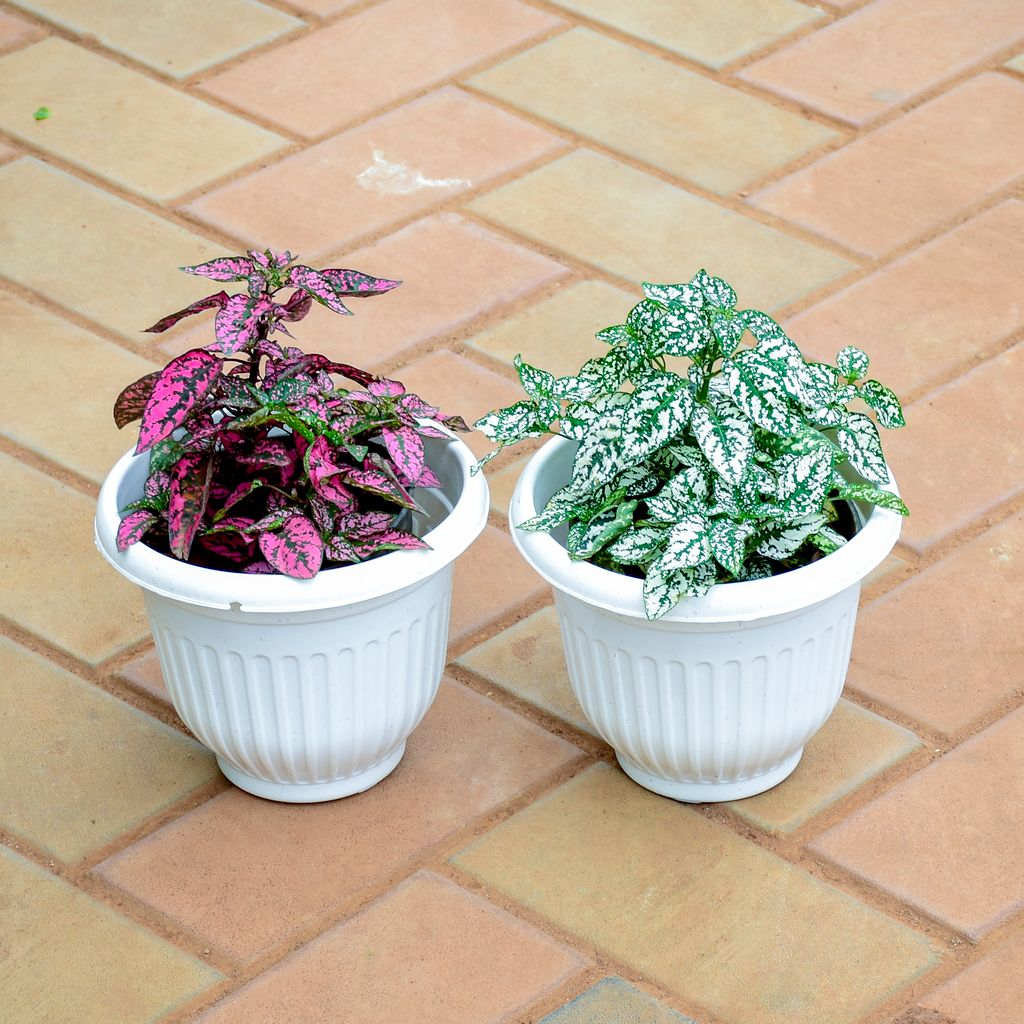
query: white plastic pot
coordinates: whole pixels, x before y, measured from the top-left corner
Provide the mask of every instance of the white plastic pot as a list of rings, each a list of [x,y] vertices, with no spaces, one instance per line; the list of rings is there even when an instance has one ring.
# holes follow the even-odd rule
[[[769,579],[715,586],[703,599],[686,599],[661,620],[648,621],[643,608],[642,581],[570,559],[564,545],[564,530],[551,533],[512,530],[517,547],[536,571],[552,585],[572,687],[593,728],[614,748],[621,767],[637,783],[661,795],[688,802],[714,802],[748,797],[777,785],[796,769],[807,740],[821,727],[837,704],[847,673],[861,582],[890,552],[900,533],[901,517],[884,509],[856,504],[860,529],[844,547],[812,564]],[[556,437],[542,447],[523,470],[511,501],[510,520],[514,526],[534,516],[569,478],[576,443]]]
[[[359,564],[323,570],[312,580],[302,581],[275,575],[247,575],[192,566],[138,544],[121,553],[115,543],[121,508],[141,495],[149,457],[124,455],[101,488],[96,519],[96,543],[103,556],[120,572],[142,588],[161,666],[175,709],[194,734],[215,753],[222,771],[237,786],[260,797],[287,802],[321,802],[365,791],[393,771],[404,753],[406,740],[434,700],[446,659],[453,562],[476,538],[485,525],[490,500],[483,475],[470,476],[475,457],[460,440],[425,439],[428,460],[443,487],[415,492],[428,514],[416,517],[415,529],[431,549],[393,552]]]

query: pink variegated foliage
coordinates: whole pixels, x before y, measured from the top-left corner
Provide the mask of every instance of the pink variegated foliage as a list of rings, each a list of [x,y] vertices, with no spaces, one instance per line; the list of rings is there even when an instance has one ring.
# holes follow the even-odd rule
[[[142,497],[124,508],[117,543],[122,550],[140,541],[166,554],[204,567],[250,573],[279,573],[299,579],[313,578],[321,568],[362,561],[386,552],[427,546],[407,528],[409,513],[420,509],[415,490],[441,484],[426,461],[423,437],[448,437],[442,428],[468,430],[460,417],[445,416],[398,382],[277,341],[274,333],[290,336],[284,324],[302,321],[315,301],[335,312],[352,315],[342,300],[383,294],[401,283],[346,269],[317,270],[293,263],[292,254],[267,251],[216,259],[183,270],[218,282],[244,282],[245,290],[234,295],[220,291],[158,321],[148,331],[159,333],[191,315],[216,308],[213,343],[185,353],[123,389],[114,406],[117,427],[141,420],[136,453],[149,453],[150,471]]]

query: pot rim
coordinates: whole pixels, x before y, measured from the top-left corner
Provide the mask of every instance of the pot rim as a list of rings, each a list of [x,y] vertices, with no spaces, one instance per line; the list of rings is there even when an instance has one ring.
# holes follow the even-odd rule
[[[422,537],[431,548],[390,552],[366,562],[322,570],[311,580],[300,580],[280,575],[245,574],[190,565],[137,542],[125,551],[118,551],[115,538],[120,521],[119,494],[127,478],[138,483],[138,495],[148,472],[148,456],[128,451],[112,468],[100,489],[95,520],[95,543],[102,556],[121,574],[147,591],[194,606],[247,612],[286,613],[314,611],[354,605],[414,586],[447,567],[473,543],[486,525],[490,502],[487,484],[482,474],[470,474],[476,458],[464,442],[445,428],[450,438],[430,465],[444,481],[454,474],[460,491],[448,516]]]
[[[630,619],[638,619],[654,627],[671,628],[673,623],[743,623],[788,615],[813,606],[860,582],[885,559],[899,538],[903,518],[896,512],[856,501],[863,524],[853,538],[836,551],[808,565],[766,579],[715,585],[703,598],[686,598],[660,620],[648,620],[644,611],[642,580],[608,571],[588,562],[571,560],[564,546],[548,532],[526,532],[516,526],[541,512],[548,495],[538,502],[537,489],[542,474],[561,459],[567,465],[576,442],[558,436],[545,443],[530,459],[520,475],[508,510],[512,538],[524,558],[551,586],[586,603]],[[899,494],[890,469],[887,488]],[[569,477],[564,473],[558,478],[565,483]]]

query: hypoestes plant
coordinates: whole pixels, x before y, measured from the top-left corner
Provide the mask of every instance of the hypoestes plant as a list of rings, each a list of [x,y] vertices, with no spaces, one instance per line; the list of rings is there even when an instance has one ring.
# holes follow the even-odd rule
[[[737,309],[733,287],[701,270],[688,284],[643,284],[645,298],[630,311],[625,324],[607,328],[597,335],[611,350],[587,362],[576,375],[558,378],[517,358],[515,362],[527,399],[479,419],[475,426],[502,447],[550,432],[578,442],[570,481],[552,496],[541,514],[516,526],[525,530],[551,530],[565,524],[569,556],[613,571],[643,576],[646,614],[652,619],[663,616],[684,596],[702,597],[714,584],[758,579],[799,567],[844,545],[855,527],[852,518],[840,529],[843,502],[856,499],[907,515],[906,505],[886,486],[890,479],[874,419],[887,428],[904,426],[903,411],[894,393],[875,380],[864,381],[869,358],[853,345],[841,349],[834,365],[808,361],[776,321],[761,311]],[[861,479],[851,479],[839,469],[846,462]]]
[[[313,578],[322,566],[359,562],[386,551],[427,547],[407,526],[408,512],[421,510],[410,489],[441,484],[425,460],[424,437],[449,437],[441,428],[468,430],[459,416],[446,416],[398,383],[280,342],[273,335],[290,336],[287,325],[303,319],[316,301],[336,313],[352,315],[342,300],[383,294],[401,283],[346,269],[315,270],[269,250],[218,259],[182,270],[220,282],[246,282],[247,291],[232,295],[222,290],[168,316],[147,329],[158,334],[190,315],[217,308],[214,343],[185,353],[125,388],[114,403],[114,418],[118,428],[141,418],[136,454],[149,453],[150,469],[143,496],[123,509],[117,544],[122,550],[139,541],[175,557],[205,567],[250,573],[279,573],[300,579]]]

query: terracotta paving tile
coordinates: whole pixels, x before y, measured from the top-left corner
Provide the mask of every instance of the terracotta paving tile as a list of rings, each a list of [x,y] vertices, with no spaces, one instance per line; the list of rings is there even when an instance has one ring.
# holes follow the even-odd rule
[[[923,999],[922,1005],[952,1017],[958,1024],[1018,1024],[1024,1000],[1024,934],[1017,935]]]
[[[15,158],[19,155],[18,151],[0,142],[0,164],[5,163]]]
[[[528,455],[505,462],[500,458],[494,462],[489,463],[485,471],[490,493],[491,510],[507,518],[510,503],[515,486],[521,473],[528,461]],[[494,468],[501,462],[500,468]]]
[[[113,464],[134,442],[133,429],[116,430],[110,409],[121,388],[155,369],[153,364],[100,339],[62,319],[0,291],[0,351],[6,371],[19,381],[19,387],[7,395],[0,414],[0,433],[100,484]]]
[[[301,20],[253,0],[220,0],[214,5],[199,0],[173,0],[149,7],[142,17],[125,17],[123,5],[117,0],[15,0],[21,6],[53,21],[72,32],[94,36],[105,46],[175,78],[181,79],[270,41],[304,24]]]
[[[456,564],[454,573],[452,614],[449,635],[454,642],[476,631],[492,620],[513,610],[527,600],[538,597],[547,590],[547,585],[522,558],[507,533],[489,525],[470,549]]]
[[[0,50],[6,51],[20,45],[23,45],[42,36],[44,32],[41,28],[22,18],[4,11],[0,11]]]
[[[961,0],[878,0],[761,60],[739,73],[742,78],[838,118],[860,125],[1006,48],[1017,37],[1024,36],[1024,12],[1015,0],[989,0],[972,6],[970,18],[965,18]]]
[[[587,732],[595,734],[572,690],[567,671],[557,616],[554,607],[545,607],[467,652],[457,659],[456,663],[476,672],[490,681]]]
[[[1003,128],[1024,118],[1024,84],[997,73],[987,73],[975,77],[751,197],[750,203],[863,253],[878,256],[917,237],[970,204],[1011,183],[1019,174],[1024,155],[1024,135]]]
[[[475,0],[470,4],[433,0],[388,0],[206,80],[202,87],[210,94],[308,138],[335,131],[383,107],[452,76],[489,57],[541,35],[560,24],[559,19],[513,0]]]
[[[332,15],[352,7],[362,0],[290,0],[290,5],[305,13],[311,14],[317,17],[324,17]]]
[[[901,394],[922,389],[972,362],[991,345],[1024,325],[1024,308],[1006,300],[1024,273],[1024,255],[1018,242],[1024,231],[1024,202],[1010,199],[964,224],[787,321],[787,330],[811,358],[833,360],[840,347],[853,342],[867,351],[872,360],[871,374]]]
[[[763,0],[752,6],[741,0],[632,0],[627,5],[613,0],[554,0],[559,6],[716,69],[744,56],[821,17],[820,11],[793,0]]]
[[[708,1009],[730,1024],[852,1024],[935,963],[936,955],[922,937],[686,808],[645,791],[614,769],[601,765],[568,783],[490,832],[453,859],[457,865],[626,963],[652,981]]]
[[[93,546],[93,522],[95,503],[91,499],[6,456],[0,454],[0,476],[5,482],[0,491],[0,576],[5,584],[0,590],[0,614],[92,665],[148,635],[141,594],[103,561]]]
[[[480,366],[469,359],[449,351],[440,350],[418,358],[392,372],[391,376],[403,381],[408,390],[419,394],[432,405],[440,407],[445,413],[461,415],[469,425],[492,409],[514,403],[524,396],[517,382]],[[481,457],[494,446],[482,433],[474,431],[460,436],[474,453]]]
[[[344,320],[326,311],[315,310],[307,319],[289,328],[303,349],[319,351],[362,365],[377,366],[408,348],[432,338],[450,336],[479,316],[513,301],[568,274],[562,265],[507,241],[457,215],[444,213],[418,221],[370,246],[319,261],[325,265],[351,267],[380,276],[400,279],[404,283],[396,290],[371,302],[353,301],[350,306],[355,315]]]
[[[1024,515],[1018,515],[983,534],[942,561],[905,582],[863,610],[857,627],[848,686],[944,733],[953,734],[993,712],[1003,700],[1024,691],[1024,648],[1007,640],[1020,634],[1017,598],[1024,587]]]
[[[0,188],[6,200],[0,207],[0,275],[40,292],[61,305],[137,343],[150,336],[139,333],[162,316],[183,307],[211,290],[210,283],[182,273],[176,268],[221,255],[219,246],[36,160],[24,157],[0,168]]]
[[[469,84],[566,129],[718,193],[728,194],[760,179],[817,146],[838,137],[838,133],[764,101],[589,29],[576,28],[469,79]],[[672,96],[672,103],[651,102],[654,96]],[[595,78],[594,68],[603,69]]]
[[[202,1024],[289,1024],[297,1020],[345,1020],[357,1006],[359,1024],[495,1024],[506,1021],[578,971],[585,963],[579,955],[501,910],[433,873],[421,872],[355,917],[327,932],[278,967],[241,990],[201,1017]],[[500,960],[501,970],[492,968]]]
[[[523,309],[508,319],[470,338],[467,343],[473,348],[509,363],[518,353],[528,362],[561,376],[575,373],[585,361],[606,351],[606,346],[594,338],[596,332],[610,325],[623,322],[629,310],[643,297],[596,280],[583,280],[564,285],[552,295]]]
[[[662,1003],[619,978],[611,977],[602,980],[569,1003],[543,1018],[540,1024],[644,1024],[695,1024],[692,1020],[667,1007]]]
[[[632,281],[686,281],[702,267],[733,282],[744,305],[770,310],[789,303],[852,269],[848,261],[599,154],[581,149],[471,202],[470,209],[519,233]]]
[[[219,973],[0,846],[0,904],[3,908],[4,926],[0,947],[3,969],[5,1019],[12,1024],[73,1021],[77,1024],[154,1021],[221,979]]]
[[[119,675],[134,686],[167,705],[171,706],[171,700],[160,667],[158,658],[155,651],[151,651],[130,662],[119,671]]]
[[[912,515],[904,523],[902,540],[919,551],[979,518],[996,505],[1020,492],[1024,484],[1024,441],[1019,430],[1018,396],[1024,393],[1024,345],[1018,344],[1007,352],[988,361],[909,407],[906,429],[886,432],[884,440],[887,456]]]
[[[74,862],[157,813],[218,775],[214,759],[192,740],[6,640],[0,639],[0,820],[4,827],[65,862]]]
[[[331,803],[305,806],[262,801],[236,790],[224,793],[105,862],[98,870],[105,878],[185,925],[233,956],[246,959],[275,944],[394,871],[477,816],[500,805],[577,755],[577,749],[461,686],[445,682],[431,711],[411,737],[405,758],[393,774],[367,793]]]
[[[431,94],[202,197],[187,208],[191,213],[252,244],[290,249],[308,259],[344,248],[359,238],[435,206],[464,191],[564,146],[563,142],[547,132],[450,86]]]
[[[169,199],[270,155],[288,144],[283,138],[55,36],[0,59],[0,126],[12,135],[139,194],[158,200]],[[35,121],[31,115],[40,103],[49,107],[52,115],[45,121]]]
[[[1024,904],[1024,863],[1020,856],[1019,837],[1024,826],[1024,777],[1020,770],[1020,753],[1024,739],[1024,710],[1007,716],[840,823],[812,844],[812,848],[844,867],[977,940]]]
[[[784,783],[765,793],[728,804],[741,818],[771,832],[787,833],[791,832],[886,769],[897,763],[919,746],[920,742],[913,733],[845,700],[841,700],[821,731],[812,738],[796,771]]]

